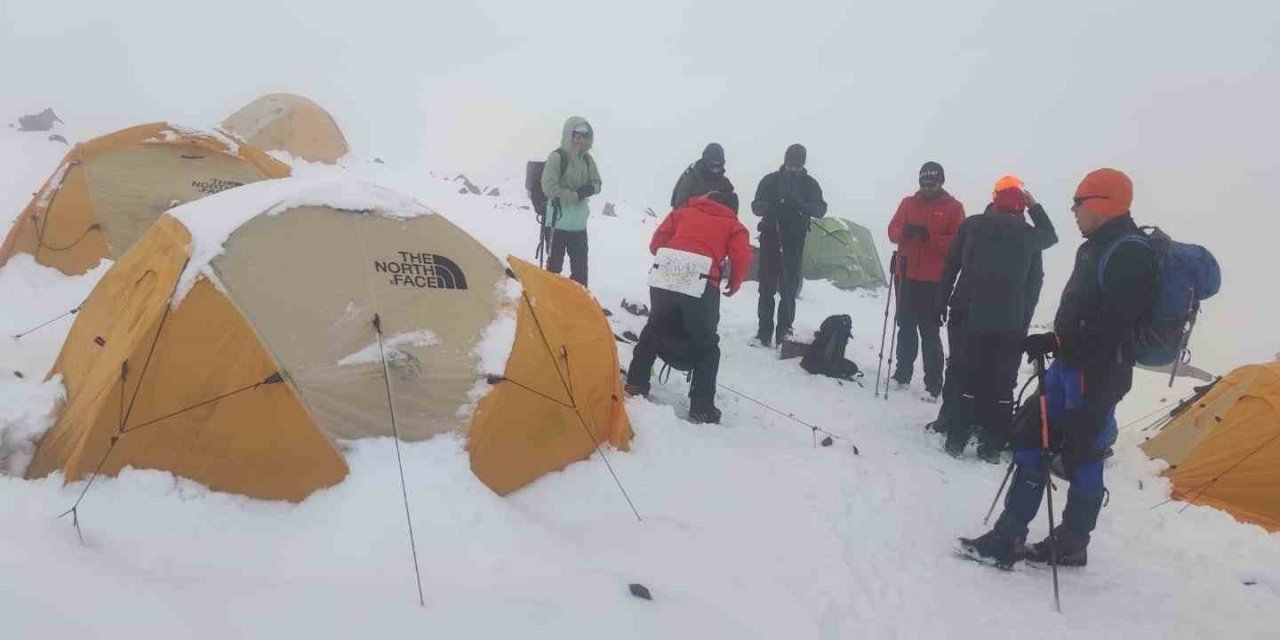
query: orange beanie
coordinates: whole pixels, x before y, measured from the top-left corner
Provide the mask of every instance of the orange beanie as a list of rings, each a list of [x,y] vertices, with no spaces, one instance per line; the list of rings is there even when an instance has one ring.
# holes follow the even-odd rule
[[[1024,182],[1014,175],[1005,175],[996,182],[993,189],[993,196],[1006,189],[1022,189]]]
[[[1074,197],[1084,203],[1089,209],[1098,213],[1109,219],[1127,214],[1130,210],[1133,198],[1133,185],[1131,179],[1124,173],[1115,169],[1103,168],[1089,173],[1078,186]]]

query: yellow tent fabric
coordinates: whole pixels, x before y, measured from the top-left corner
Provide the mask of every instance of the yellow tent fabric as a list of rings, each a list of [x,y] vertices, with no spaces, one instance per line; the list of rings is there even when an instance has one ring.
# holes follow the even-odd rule
[[[128,128],[75,146],[65,157],[59,167],[16,220],[0,247],[0,267],[19,252],[33,255],[38,263],[58,269],[71,276],[91,271],[102,259],[121,257],[162,213],[174,206],[247,183],[288,176],[291,169],[252,146],[239,144],[217,134],[192,130],[161,122]]]
[[[632,434],[622,406],[615,345],[602,311],[583,287],[512,258],[511,269],[525,287],[517,315],[516,338],[504,379],[476,407],[470,427],[463,417],[484,377],[478,371],[478,352],[488,326],[503,319],[503,292],[509,274],[492,254],[442,216],[429,212],[353,211],[313,205],[278,208],[279,200],[266,182],[198,203],[203,216],[264,187],[263,211],[235,229],[208,266],[188,264],[197,243],[179,219],[165,215],[101,280],[77,317],[50,376],[62,375],[68,398],[38,448],[26,475],[36,479],[60,470],[68,482],[129,467],[169,471],[219,490],[258,498],[297,501],[344,478],[348,469],[339,451],[341,440],[392,435],[390,408],[394,407],[401,439],[420,440],[445,432],[470,433],[472,464],[477,476],[497,493],[506,494],[549,472],[590,456],[599,444],[625,448]],[[194,278],[189,293],[175,296],[185,278]]]
[[[235,112],[223,122],[223,129],[240,136],[261,149],[284,151],[303,160],[333,164],[349,153],[349,147],[341,130],[331,115],[316,103],[304,97],[283,93],[263,96]]]
[[[472,471],[494,491],[504,496],[538,477],[591,455],[599,444],[626,450],[633,434],[624,406],[613,332],[601,309],[584,287],[518,259],[510,258],[511,268],[524,289],[518,305],[517,338],[502,381],[480,402],[469,430],[469,447]]]
[[[1173,420],[1157,435],[1141,446],[1148,455],[1166,460],[1172,466],[1165,474],[1171,479],[1175,498],[1224,510],[1243,521],[1258,524],[1272,531],[1280,531],[1280,361],[1270,363],[1244,366],[1228,374],[1200,399]]]

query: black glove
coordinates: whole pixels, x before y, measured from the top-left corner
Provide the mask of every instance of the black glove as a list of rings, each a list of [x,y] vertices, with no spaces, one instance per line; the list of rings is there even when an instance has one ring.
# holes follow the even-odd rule
[[[904,239],[911,240],[919,240],[926,243],[929,239],[929,233],[926,227],[921,225],[906,225],[903,234]]]
[[[581,199],[584,199],[594,194],[595,193],[593,185],[588,184],[579,187],[576,191],[577,196]]]
[[[1056,353],[1059,347],[1057,336],[1053,333],[1041,333],[1027,336],[1022,343],[1022,349],[1028,358],[1028,362],[1033,362],[1038,359]]]

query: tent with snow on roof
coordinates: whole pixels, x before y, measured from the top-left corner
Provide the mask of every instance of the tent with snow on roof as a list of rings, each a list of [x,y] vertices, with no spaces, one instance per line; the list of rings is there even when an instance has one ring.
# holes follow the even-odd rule
[[[126,129],[76,145],[66,156],[50,178],[16,220],[0,247],[0,267],[18,253],[31,254],[38,263],[78,276],[92,269],[103,259],[116,259],[125,253],[167,209],[244,184],[291,175],[289,167],[249,145],[240,144],[218,133],[194,130],[165,123],[154,123]]]
[[[333,117],[316,103],[302,96],[281,93],[263,96],[238,110],[221,123],[224,129],[243,138],[255,146],[270,151],[284,151],[301,160],[334,164],[349,152],[347,141]]]
[[[256,183],[175,209],[163,218],[105,274],[77,317],[49,376],[61,375],[68,395],[26,473],[31,479],[60,471],[68,482],[129,467],[170,471],[218,490],[266,499],[299,500],[346,477],[340,441],[393,434],[411,442],[454,431],[466,435],[473,472],[496,493],[506,494],[545,474],[592,455],[601,444],[625,449],[632,434],[623,407],[613,335],[601,310],[583,287],[513,258],[508,269],[487,249],[444,217],[411,200],[374,186],[328,178],[292,179]]]

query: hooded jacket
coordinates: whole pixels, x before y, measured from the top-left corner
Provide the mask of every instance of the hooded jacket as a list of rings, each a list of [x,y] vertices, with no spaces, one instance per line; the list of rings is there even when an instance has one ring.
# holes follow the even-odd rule
[[[705,195],[714,191],[727,192],[734,192],[734,186],[725,174],[712,174],[708,168],[706,159],[699,159],[682,173],[673,190],[671,205],[673,209],[682,207],[693,197]]]
[[[981,332],[1026,332],[1038,302],[1043,281],[1042,252],[1058,242],[1057,235],[1044,209],[1037,203],[1027,212],[1035,226],[1026,225],[1020,214],[997,210],[995,205],[989,205],[983,214],[968,218],[962,223],[946,257],[939,290],[939,303],[951,305],[953,321],[968,331]]]
[[[906,261],[905,279],[923,282],[938,282],[942,276],[944,262],[951,245],[965,218],[963,205],[944,190],[936,199],[926,200],[917,193],[907,197],[902,200],[888,228],[888,235],[892,243],[898,244],[898,256]],[[916,238],[907,239],[904,233],[906,225],[924,226],[930,235],[926,241]]]
[[[811,218],[825,217],[828,207],[819,184],[804,168],[797,172],[790,172],[782,168],[778,171],[767,175],[760,181],[752,206],[753,213],[762,218],[758,228],[762,232],[772,229],[783,232],[788,236],[797,235],[802,238],[807,234]]]
[[[720,264],[727,256],[730,261],[730,286],[734,291],[741,285],[748,272],[752,256],[747,229],[741,223],[732,209],[705,196],[698,196],[689,200],[686,206],[673,210],[653,233],[649,250],[655,255],[660,248],[670,248],[706,256],[712,259],[711,283],[718,286],[721,278]]]
[[[575,116],[567,119],[563,127],[560,147],[549,155],[543,168],[541,186],[549,201],[545,225],[552,226],[561,231],[585,231],[590,211],[586,199],[579,198],[577,191],[580,186],[591,185],[595,194],[600,192],[601,180],[597,165],[589,152],[594,142],[594,130],[584,118]],[[575,150],[572,143],[572,130],[583,124],[588,128],[586,143],[582,150]],[[567,158],[563,174],[560,170],[562,152]],[[555,213],[554,202],[558,199],[560,203],[558,219]]]

